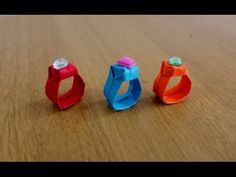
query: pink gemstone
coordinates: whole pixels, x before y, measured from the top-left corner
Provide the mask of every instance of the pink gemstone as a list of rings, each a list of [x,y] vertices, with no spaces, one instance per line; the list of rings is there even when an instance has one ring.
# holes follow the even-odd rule
[[[117,62],[118,64],[126,67],[131,68],[136,64],[135,60],[129,57],[124,57],[120,58]]]

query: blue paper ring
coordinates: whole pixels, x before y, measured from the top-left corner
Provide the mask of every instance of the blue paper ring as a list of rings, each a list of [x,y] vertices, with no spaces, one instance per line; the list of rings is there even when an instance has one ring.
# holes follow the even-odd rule
[[[130,68],[116,64],[112,65],[111,65],[105,85],[103,91],[108,103],[110,107],[116,111],[124,110],[129,108],[135,105],[140,97],[142,91],[140,82],[139,77],[139,67],[136,65]],[[118,94],[119,90],[123,83],[128,81],[129,83],[129,87],[126,93],[120,94]]]

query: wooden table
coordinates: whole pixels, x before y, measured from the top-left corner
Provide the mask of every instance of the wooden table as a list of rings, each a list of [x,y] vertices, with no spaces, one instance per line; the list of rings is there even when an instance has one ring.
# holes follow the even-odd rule
[[[89,161],[94,160],[112,161],[129,160],[162,160],[236,160],[236,31],[236,16],[110,16],[0,16],[0,160],[40,161],[57,160]],[[129,56],[135,58],[137,63],[140,67],[143,92],[138,104],[129,110],[119,112],[115,112],[108,107],[103,92],[103,88],[109,68],[120,56]],[[44,88],[47,77],[48,67],[57,57],[64,57],[77,66],[86,83],[86,91],[83,101],[64,111],[60,110],[48,100],[44,92]],[[152,91],[152,85],[163,59],[172,56],[180,56],[189,67],[192,84],[192,92],[184,102],[173,105],[163,105],[154,95]],[[70,80],[63,83],[61,92],[69,88]]]

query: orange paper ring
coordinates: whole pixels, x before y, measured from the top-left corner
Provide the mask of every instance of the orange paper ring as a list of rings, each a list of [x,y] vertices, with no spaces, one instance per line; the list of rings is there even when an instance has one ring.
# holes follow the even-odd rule
[[[165,103],[168,104],[172,104],[177,103],[183,101],[190,92],[191,88],[191,82],[190,78],[188,74],[188,69],[186,65],[182,64],[182,60],[180,58],[174,57],[168,61],[165,59],[163,60],[162,65],[160,71],[155,80],[153,86],[153,90],[156,95]],[[175,77],[173,76],[180,76],[182,77],[179,83],[175,86],[172,89],[168,90],[166,88],[171,77]],[[177,63],[174,62],[177,61]]]

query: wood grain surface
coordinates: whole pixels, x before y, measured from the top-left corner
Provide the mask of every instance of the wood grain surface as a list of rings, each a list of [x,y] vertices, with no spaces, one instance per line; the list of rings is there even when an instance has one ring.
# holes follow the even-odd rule
[[[94,16],[23,16],[0,16],[0,161],[59,161],[63,160],[74,161],[131,161],[136,160],[140,161],[199,160],[236,160],[236,16],[114,16]],[[137,105],[127,111],[115,112],[108,107],[103,92],[103,88],[109,68],[120,56],[129,56],[135,58],[141,73],[142,95]],[[44,92],[44,88],[47,77],[48,66],[58,57],[66,58],[77,67],[86,84],[86,92],[81,102],[64,111],[60,110],[48,100]],[[157,99],[152,91],[152,84],[160,68],[162,59],[172,56],[178,56],[183,58],[186,65],[188,65],[192,82],[192,92],[184,102],[173,105],[164,105]],[[65,81],[62,90],[68,88],[69,82]]]

